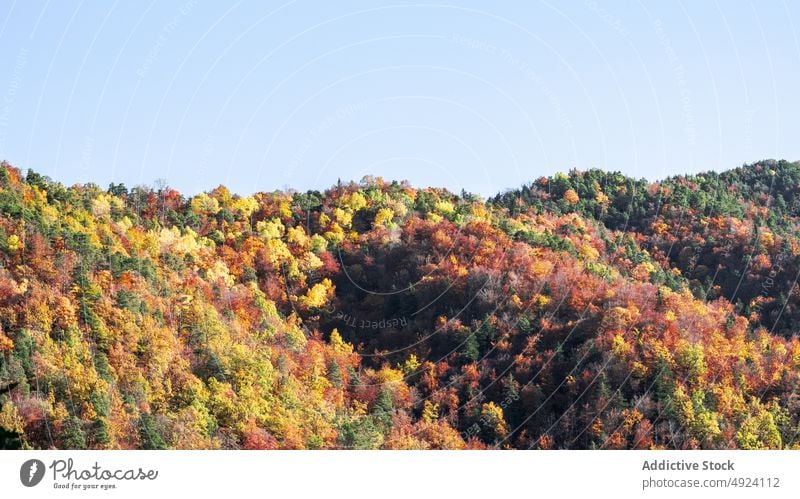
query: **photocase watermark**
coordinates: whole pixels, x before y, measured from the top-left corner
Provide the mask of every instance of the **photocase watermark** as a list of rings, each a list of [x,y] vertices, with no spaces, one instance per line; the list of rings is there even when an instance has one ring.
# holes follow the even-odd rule
[[[407,326],[408,322],[406,317],[376,320],[372,320],[360,319],[341,311],[336,311],[334,317],[335,319],[343,321],[345,325],[355,328],[366,329],[371,329],[375,330],[391,328],[403,327]]]
[[[43,462],[37,459],[31,459],[23,463],[23,464],[20,468],[20,480],[23,485],[27,487],[33,487],[39,484],[43,478],[45,473],[45,466]]]
[[[497,46],[488,42],[471,38],[460,34],[454,33],[450,38],[453,43],[465,47],[496,57],[508,64],[524,75],[526,79],[532,82],[547,100],[553,109],[560,126],[565,130],[570,130],[573,126],[558,97],[536,71],[529,65],[519,57],[508,50]]]
[[[215,136],[213,131],[206,134],[202,144],[200,157],[195,166],[195,178],[198,188],[201,189],[205,182],[207,176],[208,168],[211,158],[215,151]]]
[[[681,107],[685,122],[684,131],[686,135],[688,145],[694,146],[696,138],[695,121],[693,109],[691,93],[686,80],[686,73],[670,40],[663,28],[660,20],[655,20],[653,23],[654,30],[671,66],[680,96]]]
[[[465,441],[470,439],[471,437],[480,435],[483,428],[490,428],[496,422],[491,415],[487,413],[481,416],[478,420],[465,430],[460,433],[461,436]],[[512,404],[520,399],[519,393],[515,392],[507,395],[499,404],[500,409],[504,412]],[[500,443],[499,441],[495,441],[492,446],[497,447]]]
[[[0,104],[2,108],[0,111],[0,155],[4,154],[8,128],[17,92],[21,84],[23,71],[28,62],[29,49],[23,47],[18,53],[16,62],[11,72],[11,78],[5,94]]]
[[[624,27],[620,19],[607,11],[606,9],[602,7],[595,1],[590,0],[585,2],[585,6],[594,13],[602,20],[622,37],[627,37],[629,33]]]
[[[744,147],[748,157],[752,156],[754,150],[753,145],[754,123],[756,112],[753,108],[748,108],[744,110],[744,124],[743,131]]]
[[[108,468],[95,461],[92,466],[85,468],[78,467],[73,459],[54,459],[47,467],[43,461],[36,459],[27,460],[20,466],[20,481],[26,487],[35,487],[42,482],[49,468],[54,489],[91,490],[108,490],[115,489],[121,483],[129,481],[152,481],[158,479],[159,470],[141,468]]]
[[[776,283],[775,281],[783,270],[785,264],[793,258],[791,248],[783,248],[772,260],[772,264],[768,273],[763,279],[760,284],[760,290],[758,296],[765,299],[770,297],[773,293],[773,288]],[[750,309],[751,313],[761,316],[763,312],[763,301],[759,300],[755,300]],[[787,291],[790,296],[797,288],[796,283]],[[796,331],[793,336],[797,336]],[[788,301],[788,297],[785,299]]]
[[[315,142],[337,124],[349,119],[367,107],[367,102],[357,102],[341,106],[331,113],[326,114],[316,125],[311,128],[301,141],[299,146],[292,156],[287,167],[284,172],[284,177],[290,177],[295,170],[301,165],[305,157]]]
[[[136,73],[140,79],[145,78],[154,64],[158,59],[161,52],[172,34],[182,23],[184,18],[191,12],[198,2],[197,0],[189,0],[180,7],[179,13],[172,18],[168,23],[164,25],[160,31],[155,43],[148,52],[146,57],[141,66],[137,69]]]
[[[84,139],[84,145],[81,152],[80,169],[83,172],[90,170],[93,156],[94,148],[94,138],[88,134]]]

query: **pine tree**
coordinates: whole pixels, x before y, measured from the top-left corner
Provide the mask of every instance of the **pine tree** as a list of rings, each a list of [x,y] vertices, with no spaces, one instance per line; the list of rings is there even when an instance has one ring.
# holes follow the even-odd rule
[[[394,411],[394,403],[391,390],[387,387],[383,387],[380,392],[376,400],[373,410],[373,414],[381,426],[388,428],[391,424],[392,418]]]
[[[167,446],[160,434],[157,428],[155,419],[151,414],[144,413],[140,416],[139,423],[140,448],[148,450],[160,450],[167,449]]]
[[[62,444],[62,448],[67,449],[84,449],[87,447],[85,434],[83,429],[83,425],[81,420],[75,416],[69,416],[61,428],[60,436],[59,434]]]

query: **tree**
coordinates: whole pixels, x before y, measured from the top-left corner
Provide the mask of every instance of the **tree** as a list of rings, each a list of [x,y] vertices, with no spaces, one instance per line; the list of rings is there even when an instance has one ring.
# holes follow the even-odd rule
[[[59,433],[62,448],[69,449],[84,449],[87,447],[86,438],[83,428],[83,423],[80,419],[73,415],[68,417],[66,421],[63,424],[60,432]]]
[[[149,450],[162,450],[168,448],[161,435],[157,427],[155,419],[153,416],[147,413],[142,413],[140,416],[138,425],[139,429],[140,443],[139,448]]]
[[[580,198],[574,189],[569,189],[564,192],[563,199],[568,203],[571,205],[575,205],[576,204],[580,201]]]
[[[389,387],[385,386],[381,388],[375,403],[372,413],[383,428],[387,428],[391,426],[392,418],[394,411],[394,402],[392,392]]]

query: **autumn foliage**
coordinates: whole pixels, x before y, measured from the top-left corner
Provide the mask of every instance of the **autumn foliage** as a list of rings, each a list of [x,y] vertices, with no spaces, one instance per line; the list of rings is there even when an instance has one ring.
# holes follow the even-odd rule
[[[795,287],[800,249],[796,235],[798,210],[789,200],[797,164],[766,163],[704,177],[678,177],[654,184],[596,171],[555,175],[489,200],[371,178],[318,192],[280,191],[241,197],[222,187],[187,198],[171,188],[80,185],[67,187],[30,171],[26,175],[6,163],[0,168],[0,446],[34,448],[257,449],[383,448],[387,449],[592,448],[795,448],[800,425],[797,389],[800,378],[800,306]],[[781,209],[769,209],[780,195]]]

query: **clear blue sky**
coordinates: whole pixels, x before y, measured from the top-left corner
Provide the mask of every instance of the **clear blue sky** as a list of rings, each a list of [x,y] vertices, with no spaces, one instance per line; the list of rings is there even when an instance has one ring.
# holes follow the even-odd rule
[[[0,157],[23,169],[31,168],[67,184],[78,182],[148,184],[159,178],[189,195],[223,183],[239,194],[286,187],[320,189],[368,174],[488,195],[555,171],[596,167],[654,179],[672,174],[729,168],[764,158],[800,159],[800,3],[727,1],[675,2],[533,1],[436,3],[393,1],[210,2],[206,0],[170,1],[66,1],[0,0]]]

